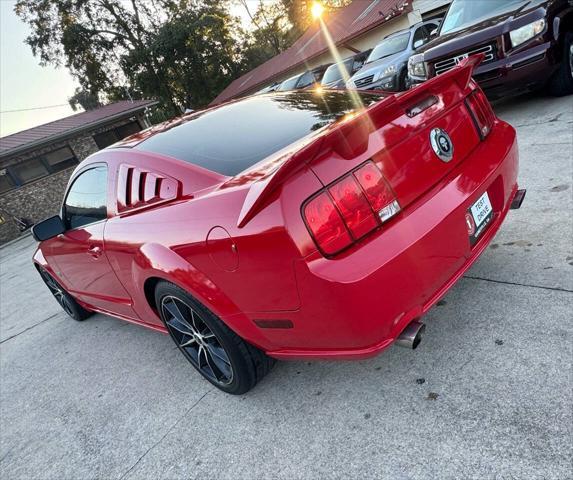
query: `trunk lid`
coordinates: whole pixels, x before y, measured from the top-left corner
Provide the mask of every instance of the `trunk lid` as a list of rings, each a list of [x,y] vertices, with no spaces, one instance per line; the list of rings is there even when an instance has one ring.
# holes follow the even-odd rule
[[[425,84],[407,93],[385,99],[368,112],[367,125],[362,125],[363,133],[359,131],[361,127],[357,121],[353,132],[346,132],[346,139],[352,142],[352,135],[362,140],[366,147],[358,155],[355,148],[350,155],[345,155],[335,144],[331,150],[325,149],[309,164],[322,183],[327,186],[368,160],[374,161],[394,191],[401,207],[405,207],[431,188],[460,164],[479,143],[480,139],[471,115],[463,101],[466,95],[465,86],[452,81],[431,85]],[[441,150],[450,146],[451,156]],[[439,153],[445,153],[440,159]]]

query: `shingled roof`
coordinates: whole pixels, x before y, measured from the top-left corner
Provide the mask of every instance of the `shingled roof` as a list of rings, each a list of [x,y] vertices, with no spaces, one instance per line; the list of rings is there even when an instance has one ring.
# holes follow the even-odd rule
[[[291,47],[231,83],[211,104],[217,104],[238,96],[256,88],[262,88],[274,78],[295,68],[301,66],[306,62],[326,52],[328,48],[325,38],[321,31],[319,24],[315,22]],[[323,19],[335,44],[341,46],[367,31],[380,25],[393,18],[412,11],[412,0],[355,0],[351,4],[328,15]]]
[[[120,101],[92,110],[73,115],[0,138],[0,157],[11,155],[40,146],[53,141],[76,134],[84,130],[92,129],[104,124],[129,116],[157,103],[153,100],[137,100],[133,101]]]

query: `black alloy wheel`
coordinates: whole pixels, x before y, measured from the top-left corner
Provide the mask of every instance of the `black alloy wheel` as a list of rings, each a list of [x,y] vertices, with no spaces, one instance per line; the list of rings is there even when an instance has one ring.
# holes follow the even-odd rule
[[[196,369],[204,376],[213,383],[224,387],[232,382],[234,375],[233,367],[228,355],[218,339],[206,323],[202,320],[200,315],[182,300],[174,296],[164,296],[161,301],[161,314],[169,332],[179,348]]]
[[[93,314],[81,306],[45,269],[40,267],[38,270],[44,282],[56,300],[67,314],[76,321],[83,321]]]
[[[239,395],[245,393],[255,386],[270,370],[276,361],[266,355],[263,351],[248,343],[231,330],[223,321],[186,291],[175,285],[165,281],[160,281],[155,288],[155,304],[159,314],[169,334],[185,357],[202,376],[219,389],[227,393]]]

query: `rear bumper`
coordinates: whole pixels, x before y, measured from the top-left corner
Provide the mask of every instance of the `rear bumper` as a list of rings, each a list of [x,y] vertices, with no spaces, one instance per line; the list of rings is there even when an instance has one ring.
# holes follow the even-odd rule
[[[518,157],[515,131],[507,124],[499,122],[485,141],[480,144],[469,157],[437,185],[395,218],[377,234],[335,259],[326,259],[316,253],[295,263],[298,287],[301,300],[301,309],[288,315],[294,325],[293,329],[267,332],[269,343],[282,347],[266,349],[268,354],[279,359],[335,358],[340,359],[358,359],[373,356],[392,344],[408,323],[426,313],[476,261],[499,229],[510,207],[517,190]],[[494,211],[494,219],[475,245],[470,245],[465,219],[467,210],[487,189]]]

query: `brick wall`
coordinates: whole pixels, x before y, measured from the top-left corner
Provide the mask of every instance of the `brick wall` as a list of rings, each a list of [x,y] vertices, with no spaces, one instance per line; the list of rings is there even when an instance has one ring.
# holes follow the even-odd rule
[[[10,215],[29,220],[34,223],[48,217],[59,213],[68,180],[74,169],[73,167],[34,181],[0,195],[0,215],[4,221],[0,226],[0,245],[21,235],[16,223]],[[45,147],[28,152],[22,155],[2,159],[0,167],[2,168],[49,152],[53,150],[67,145],[72,149],[77,159],[81,161],[99,150],[91,135],[111,129],[129,122],[130,120],[126,119],[68,140],[51,144]]]

